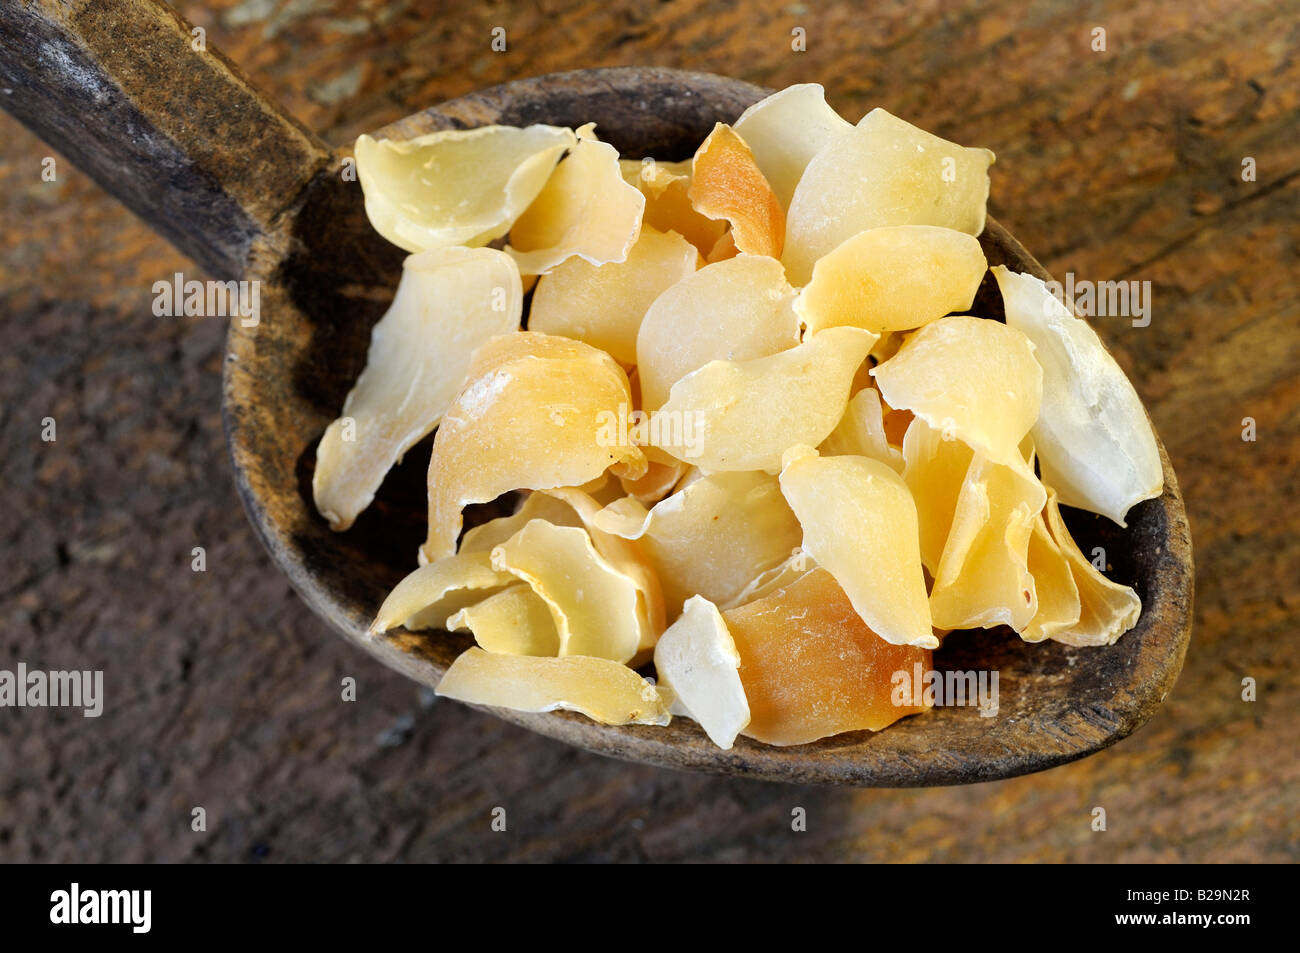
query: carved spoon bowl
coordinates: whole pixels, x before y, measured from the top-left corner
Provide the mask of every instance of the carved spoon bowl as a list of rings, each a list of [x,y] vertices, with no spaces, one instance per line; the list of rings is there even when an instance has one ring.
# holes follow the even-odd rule
[[[387,591],[411,569],[425,530],[427,444],[413,448],[351,530],[334,534],[313,508],[310,485],[316,444],[364,364],[369,334],[395,290],[403,254],[370,229],[346,151],[332,152],[256,92],[214,52],[194,53],[187,24],[153,0],[132,0],[113,5],[51,3],[29,8],[6,4],[0,19],[4,83],[29,96],[5,96],[7,106],[217,277],[260,281],[258,321],[232,319],[224,370],[223,409],[233,472],[251,522],[270,553],[310,608],[353,644],[419,683],[434,686],[453,659],[470,644],[468,636],[398,631],[373,639],[365,631]],[[1082,512],[1066,516],[1083,551],[1104,546],[1114,579],[1136,588],[1144,607],[1138,625],[1111,648],[1077,649],[1054,643],[1027,645],[1006,629],[953,633],[934,657],[937,670],[989,670],[999,672],[999,714],[987,719],[974,707],[937,708],[876,733],[858,732],[786,749],[740,739],[731,751],[721,751],[689,720],[677,719],[668,728],[602,726],[570,713],[529,714],[494,709],[492,713],[544,735],[602,754],[653,764],[783,781],[873,786],[921,786],[984,781],[1037,771],[1091,754],[1127,736],[1151,716],[1176,681],[1190,636],[1193,574],[1190,535],[1176,476],[1161,444],[1165,493],[1132,509],[1127,530]],[[527,79],[473,93],[419,112],[373,134],[402,139],[437,129],[545,123],[575,127],[590,120],[625,157],[687,158],[718,121],[730,122],[767,92],[753,85],[708,74],[649,68],[591,69]],[[1047,271],[991,216],[980,239],[989,262],[1047,278]],[[1002,318],[1000,298],[988,275],[972,311],[988,318]],[[53,43],[63,57],[38,54]]]

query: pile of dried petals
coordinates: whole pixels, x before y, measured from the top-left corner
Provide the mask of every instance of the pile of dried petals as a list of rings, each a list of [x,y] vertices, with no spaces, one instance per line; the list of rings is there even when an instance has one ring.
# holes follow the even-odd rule
[[[317,508],[336,530],[348,529],[401,455],[436,428],[428,474],[429,530],[415,569],[380,607],[371,630],[468,630],[477,642],[448,669],[438,692],[464,701],[525,711],[571,709],[605,724],[666,724],[674,714],[691,718],[723,749],[740,734],[774,745],[800,744],[845,731],[882,728],[922,708],[891,699],[891,675],[924,664],[949,630],[1007,625],[1027,641],[1108,646],[1134,625],[1142,608],[1135,592],[1109,580],[1080,552],[1060,516],[1062,503],[1123,522],[1131,505],[1163,491],[1155,438],[1135,391],[1093,332],[1034,277],[994,267],[1007,322],[967,315],[988,268],[981,246],[992,153],[946,142],[876,108],[853,126],[827,106],[821,86],[800,84],[755,104],[732,126],[718,124],[689,162],[624,159],[588,125],[576,130],[541,125],[436,132],[407,142],[359,138],[355,155],[370,221],[383,236],[410,252],[393,304],[373,330],[367,366],[319,446],[313,485]],[[516,513],[462,531],[463,508],[524,490]]]

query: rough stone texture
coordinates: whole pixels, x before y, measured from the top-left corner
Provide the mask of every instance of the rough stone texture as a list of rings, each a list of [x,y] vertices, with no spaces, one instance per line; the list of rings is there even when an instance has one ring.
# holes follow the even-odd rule
[[[0,360],[0,474],[11,497],[0,511],[0,666],[104,667],[110,707],[97,722],[53,710],[0,710],[0,860],[368,859],[1295,860],[1300,851],[1300,687],[1294,643],[1299,612],[1300,308],[1293,285],[1300,195],[1300,27],[1280,5],[1213,2],[1193,7],[1050,4],[1033,9],[908,3],[866,14],[857,5],[774,7],[759,18],[726,4],[506,3],[432,17],[399,3],[244,3],[178,5],[234,60],[333,144],[476,86],[577,66],[645,64],[712,70],[771,87],[815,79],[851,118],[876,102],[948,137],[994,148],[994,212],[1058,276],[1151,279],[1156,307],[1148,329],[1105,318],[1101,330],[1131,370],[1171,453],[1191,512],[1198,567],[1196,630],[1181,681],[1152,722],[1112,750],[1040,775],[958,789],[863,791],[778,786],[676,773],[600,759],[446,702],[427,707],[411,684],[347,647],[304,609],[252,537],[228,477],[218,409],[223,328],[211,320],[154,318],[149,285],[191,265],[59,159],[57,182],[40,180],[44,144],[0,116],[3,234],[0,238],[0,304],[8,334]],[[339,679],[356,676],[361,700],[339,702]],[[488,812],[506,806],[511,830],[492,834]],[[511,51],[491,53],[490,29],[505,26]],[[207,547],[208,573],[189,571],[193,545]],[[39,442],[43,416],[58,419],[58,443]],[[791,27],[807,28],[808,53],[790,52]],[[208,832],[189,831],[192,806],[208,809]],[[808,832],[790,832],[792,807],[808,810]],[[1109,831],[1090,831],[1092,807],[1107,808]],[[1091,28],[1107,28],[1107,53],[1090,51]],[[1258,702],[1239,700],[1244,676],[1258,680]],[[1242,157],[1258,160],[1258,182],[1240,180]],[[1258,421],[1258,441],[1240,440],[1244,416]]]

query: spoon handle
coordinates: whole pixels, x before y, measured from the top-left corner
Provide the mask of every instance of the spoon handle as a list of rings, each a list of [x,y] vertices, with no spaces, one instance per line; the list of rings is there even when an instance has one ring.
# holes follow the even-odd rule
[[[164,3],[149,0],[0,0],[0,105],[217,278],[241,277],[253,257],[277,241],[276,225],[312,177],[331,160],[327,146],[255,89],[239,71]]]

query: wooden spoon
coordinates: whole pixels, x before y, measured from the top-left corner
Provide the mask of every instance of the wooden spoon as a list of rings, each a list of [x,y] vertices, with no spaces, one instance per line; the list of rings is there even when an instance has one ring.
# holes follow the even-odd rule
[[[310,486],[316,444],[364,364],[369,332],[393,295],[403,254],[372,231],[343,151],[333,152],[254,90],[215,50],[198,51],[189,26],[154,0],[106,2],[44,0],[32,7],[0,4],[0,78],[4,105],[215,276],[261,281],[261,316],[255,328],[232,320],[224,376],[224,418],[237,485],[255,529],[309,606],[352,642],[414,680],[432,687],[470,640],[462,635],[394,633],[372,640],[365,629],[388,590],[412,568],[425,531],[427,444],[412,450],[350,532],[333,534],[312,507]],[[599,753],[654,764],[785,781],[881,786],[937,785],[990,780],[1036,771],[1088,755],[1128,735],[1151,716],[1178,677],[1190,633],[1193,572],[1188,524],[1174,473],[1162,444],[1165,494],[1132,509],[1126,531],[1099,517],[1072,512],[1068,522],[1085,553],[1103,545],[1115,580],[1134,586],[1144,603],[1139,625],[1110,648],[1075,649],[1054,643],[1027,645],[1007,630],[954,633],[935,657],[938,670],[997,670],[1001,712],[984,719],[974,707],[938,708],[877,733],[857,732],[793,748],[768,747],[741,738],[730,752],[717,750],[692,722],[678,718],[667,728],[600,726],[572,713],[493,713],[543,734]],[[627,157],[687,158],[717,121],[731,121],[766,91],[735,80],[674,69],[624,68],[587,70],[516,81],[432,107],[376,132],[376,137],[406,138],[436,129],[547,123],[575,127],[590,120]],[[1048,278],[1047,272],[991,216],[981,240],[989,262]],[[973,311],[1000,319],[1001,299],[988,276]]]

